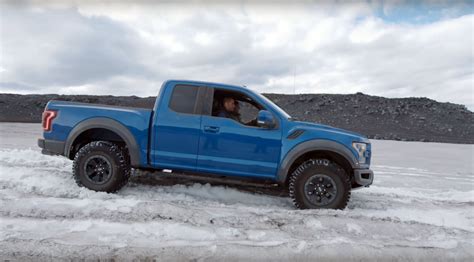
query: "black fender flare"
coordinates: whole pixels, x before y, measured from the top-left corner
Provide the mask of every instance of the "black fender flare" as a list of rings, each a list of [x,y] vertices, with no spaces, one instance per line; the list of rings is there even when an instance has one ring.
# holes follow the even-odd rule
[[[290,150],[282,161],[280,165],[279,169],[277,173],[277,182],[281,184],[285,183],[288,175],[289,170],[294,161],[304,154],[313,151],[330,151],[338,154],[345,158],[350,164],[353,169],[358,168],[359,164],[357,159],[349,149],[343,145],[337,142],[329,140],[318,139],[314,140],[310,140],[299,144]]]
[[[77,137],[86,131],[92,129],[97,128],[101,128],[109,130],[115,133],[122,138],[125,142],[129,151],[131,166],[135,167],[139,166],[140,160],[140,153],[138,145],[132,133],[124,125],[117,121],[109,118],[99,117],[88,119],[81,122],[74,127],[69,134],[67,138],[64,150],[65,150],[64,155],[69,157],[72,146]]]

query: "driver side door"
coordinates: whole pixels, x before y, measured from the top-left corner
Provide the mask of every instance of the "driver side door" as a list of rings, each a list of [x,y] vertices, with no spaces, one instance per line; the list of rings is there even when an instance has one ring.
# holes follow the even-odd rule
[[[233,119],[214,116],[212,114],[212,110],[204,110],[201,120],[201,129],[197,162],[197,171],[207,173],[213,173],[225,175],[264,178],[272,179],[276,176],[280,156],[281,146],[281,129],[278,124],[275,128],[269,129],[253,126],[247,126]],[[215,103],[214,96],[215,88],[209,88],[207,98],[203,107],[209,106]],[[241,97],[247,95],[240,92]]]

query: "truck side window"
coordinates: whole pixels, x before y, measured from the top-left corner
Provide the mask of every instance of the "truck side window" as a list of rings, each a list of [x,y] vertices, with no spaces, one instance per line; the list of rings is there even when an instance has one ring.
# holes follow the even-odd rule
[[[181,85],[177,85],[173,88],[173,92],[170,99],[169,108],[178,113],[196,114],[196,103],[199,87],[195,86]]]
[[[232,91],[220,89],[215,89],[214,92],[212,112],[212,116],[221,117],[225,117],[233,120],[247,126],[257,126],[257,121],[256,121],[259,110],[263,109],[263,107],[251,98],[244,94],[239,92]],[[234,106],[230,108],[225,105],[225,101],[234,101]]]

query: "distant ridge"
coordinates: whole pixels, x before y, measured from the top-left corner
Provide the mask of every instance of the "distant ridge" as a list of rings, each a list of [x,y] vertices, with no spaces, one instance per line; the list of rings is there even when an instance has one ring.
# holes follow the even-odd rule
[[[474,128],[473,119],[474,113],[468,110],[465,106],[451,103],[442,103],[426,98],[388,98],[373,96],[358,93],[349,95],[317,94],[285,95],[281,94],[264,94],[298,120],[316,122],[354,131],[366,135],[370,138],[379,139],[437,142],[474,144]],[[42,112],[47,102],[52,99],[70,101],[137,107],[152,108],[155,101],[155,97],[142,98],[134,96],[100,96],[78,95],[32,95],[0,94],[0,122],[40,122]]]

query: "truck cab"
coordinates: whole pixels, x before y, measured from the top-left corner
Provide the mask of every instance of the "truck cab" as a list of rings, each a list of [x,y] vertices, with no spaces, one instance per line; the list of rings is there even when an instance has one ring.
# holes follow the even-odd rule
[[[162,85],[153,110],[124,108],[68,102],[50,101],[46,107],[43,120],[44,138],[38,141],[44,153],[65,155],[74,161],[73,175],[79,185],[98,191],[114,192],[127,183],[131,168],[142,169],[170,170],[188,173],[197,173],[212,176],[223,176],[238,179],[251,179],[275,182],[287,188],[297,208],[344,208],[349,198],[351,189],[371,185],[374,173],[370,170],[371,144],[366,137],[352,132],[320,124],[297,121],[267,98],[245,87],[215,83],[181,80],[169,80]],[[110,147],[115,152],[110,156]]]

